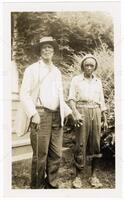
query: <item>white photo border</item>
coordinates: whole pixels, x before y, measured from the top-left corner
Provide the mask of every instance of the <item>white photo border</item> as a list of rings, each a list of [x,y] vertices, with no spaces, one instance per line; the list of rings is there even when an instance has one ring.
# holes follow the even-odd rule
[[[108,197],[106,198],[117,197],[117,198],[121,197],[122,188],[121,181],[121,175],[122,171],[121,166],[122,159],[121,148],[121,142],[122,138],[121,133],[122,132],[120,124],[121,118],[121,57],[121,38],[120,40],[121,30],[120,1],[94,1],[88,2],[90,1],[77,2],[75,1],[71,2],[67,2],[43,2],[37,3],[33,2],[29,3],[25,2],[21,3],[9,3],[5,2],[3,5],[3,16],[4,14],[3,21],[4,30],[3,45],[3,73],[4,93],[3,97],[4,111],[4,121],[3,128],[4,142],[3,147],[4,145],[3,164],[3,172],[4,197],[37,197],[48,198],[52,197],[56,198],[60,197],[73,198],[82,198],[88,197],[93,198]],[[81,11],[85,10],[90,11],[96,10],[101,11],[110,12],[113,17],[114,21],[114,34],[115,56],[114,65],[116,66],[114,71],[115,75],[115,87],[116,91],[115,96],[115,101],[116,107],[115,105],[116,131],[116,189],[104,189],[100,190],[92,189],[83,189],[79,190],[69,189],[61,189],[53,191],[45,190],[46,191],[39,190],[11,189],[11,177],[12,173],[11,164],[12,163],[11,159],[11,134],[12,130],[11,121],[11,67],[10,69],[11,63],[11,12],[37,11]]]

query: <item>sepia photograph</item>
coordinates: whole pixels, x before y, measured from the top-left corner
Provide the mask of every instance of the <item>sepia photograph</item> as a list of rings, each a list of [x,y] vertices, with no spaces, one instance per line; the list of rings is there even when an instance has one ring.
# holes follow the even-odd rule
[[[31,189],[45,188],[115,188],[115,128],[114,105],[114,40],[113,19],[108,13],[102,12],[88,12],[11,12],[11,19],[12,59],[13,76],[12,101],[12,115],[13,125],[12,142],[12,155],[13,159],[12,168],[12,188],[33,188]]]
[[[117,88],[121,86],[116,86],[116,82],[120,74],[117,75],[117,69],[116,69],[118,50],[116,47],[118,40],[117,27],[115,17],[112,13],[105,9],[95,9],[95,7],[84,10],[83,7],[79,9],[49,9],[44,10],[40,9],[29,10],[23,9],[14,9],[9,12],[10,25],[9,29],[10,49],[9,48],[10,64],[9,69],[11,74],[10,81],[10,94],[11,98],[10,103],[10,123],[11,129],[9,139],[9,149],[11,153],[11,159],[9,160],[10,190],[15,191],[21,189],[28,191],[50,191],[58,191],[70,189],[76,193],[77,189],[84,192],[84,189],[92,189],[89,191],[104,191],[104,189],[115,190],[118,188],[118,177],[116,173],[118,168],[117,155],[120,138],[116,136],[119,129],[117,127],[119,118],[117,119],[116,111],[120,111],[116,103]]]

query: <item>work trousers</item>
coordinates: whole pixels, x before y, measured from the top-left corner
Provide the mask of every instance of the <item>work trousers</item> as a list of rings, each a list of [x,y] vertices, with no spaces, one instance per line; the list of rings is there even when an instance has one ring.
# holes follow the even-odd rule
[[[77,107],[78,110],[82,116],[83,120],[83,125],[80,127],[76,129],[76,145],[75,152],[74,156],[75,162],[76,167],[81,170],[85,165],[86,163],[86,157],[88,154],[92,157],[91,158],[97,157],[98,158],[101,156],[100,151],[100,145],[101,127],[101,111],[99,107],[89,108],[86,106],[86,108],[85,105]]]
[[[46,180],[51,186],[55,187],[56,185],[57,174],[59,169],[62,152],[62,148],[63,130],[60,124],[60,113],[59,111],[55,112],[52,111],[44,108],[39,110],[39,113],[41,121],[38,129],[37,130],[33,123],[31,125],[31,135],[30,133],[31,144],[33,151],[32,165],[31,174],[31,188],[43,188],[43,186]]]

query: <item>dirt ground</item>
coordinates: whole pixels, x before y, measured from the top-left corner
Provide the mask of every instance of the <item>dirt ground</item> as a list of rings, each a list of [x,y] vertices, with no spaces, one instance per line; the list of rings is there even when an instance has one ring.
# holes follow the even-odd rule
[[[73,188],[72,185],[72,181],[74,180],[75,174],[75,170],[73,158],[74,146],[73,139],[72,135],[65,135],[64,137],[64,141],[63,145],[68,149],[63,150],[63,155],[60,168],[59,171],[58,180],[59,188]],[[25,160],[13,163],[12,168],[12,188],[14,189],[18,188],[23,189],[28,189],[30,184],[30,179],[31,163],[31,159],[27,160]],[[97,174],[99,178],[103,185],[103,188],[109,188],[107,189],[115,188],[115,159],[113,158],[109,159],[103,158],[101,158],[98,165]],[[91,188],[91,187],[89,183],[89,178],[91,170],[90,162],[87,162],[87,166],[83,169],[80,175],[82,182],[82,189]]]

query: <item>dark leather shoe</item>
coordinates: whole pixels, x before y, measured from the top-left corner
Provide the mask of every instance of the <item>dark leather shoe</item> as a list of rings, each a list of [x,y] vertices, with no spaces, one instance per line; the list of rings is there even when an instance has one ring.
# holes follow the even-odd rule
[[[44,189],[45,188],[47,184],[45,180],[39,185],[35,185],[37,184],[33,185],[31,183],[30,188],[33,189]]]
[[[45,189],[58,189],[60,187],[56,186],[53,186],[47,182],[44,188]]]

